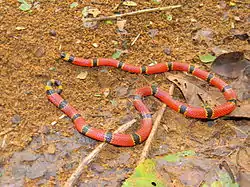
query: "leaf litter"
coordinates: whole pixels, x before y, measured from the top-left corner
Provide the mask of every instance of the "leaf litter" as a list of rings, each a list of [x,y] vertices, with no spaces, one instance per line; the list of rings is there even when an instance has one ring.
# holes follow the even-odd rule
[[[121,38],[119,37],[126,37],[129,41],[131,38],[129,34],[125,36],[121,35],[118,36],[113,27],[114,25],[107,25],[100,23],[100,31],[99,29],[88,31],[84,29],[74,29],[77,24],[81,24],[77,18],[77,11],[69,11],[66,15],[64,10],[63,12],[61,8],[55,8],[49,5],[45,2],[41,2],[41,8],[39,13],[43,13],[46,7],[48,15],[52,15],[56,18],[53,23],[44,16],[43,22],[39,22],[39,19],[36,19],[35,15],[30,15],[30,19],[26,17],[20,21],[20,25],[26,25],[28,19],[32,26],[28,26],[29,31],[28,35],[32,34],[37,37],[29,38],[25,32],[18,32],[25,40],[18,41],[24,48],[25,52],[19,49],[10,45],[16,43],[12,40],[20,37],[8,31],[6,33],[12,37],[6,37],[11,41],[6,44],[10,52],[5,52],[3,60],[8,59],[8,64],[16,68],[19,62],[18,59],[22,59],[22,64],[25,71],[30,70],[32,76],[27,75],[27,79],[22,78],[25,74],[21,67],[19,67],[19,71],[16,71],[14,81],[2,90],[12,89],[11,90],[12,95],[15,95],[20,98],[27,97],[26,95],[19,97],[20,90],[16,91],[16,88],[20,89],[20,84],[22,89],[29,90],[27,85],[34,85],[31,90],[31,95],[29,95],[29,99],[22,101],[18,99],[20,102],[21,108],[18,103],[5,104],[5,98],[1,99],[0,110],[1,113],[4,107],[15,106],[15,113],[22,115],[22,120],[20,123],[20,129],[16,129],[10,133],[12,134],[7,133],[6,144],[6,149],[4,149],[4,154],[13,150],[18,150],[17,146],[13,146],[21,144],[11,144],[18,138],[14,135],[21,131],[22,135],[20,141],[25,140],[35,147],[26,146],[28,147],[23,146],[24,150],[31,148],[35,150],[35,154],[33,151],[24,154],[31,155],[26,157],[29,163],[25,161],[15,165],[16,158],[15,155],[9,164],[11,168],[13,165],[13,173],[8,168],[8,163],[5,167],[3,172],[2,164],[0,166],[1,180],[0,184],[4,181],[10,184],[15,184],[20,186],[27,185],[35,186],[36,180],[39,180],[37,184],[47,185],[53,183],[57,183],[65,180],[67,174],[71,173],[82,155],[84,157],[89,149],[85,140],[79,142],[72,137],[80,135],[76,132],[72,133],[73,128],[71,124],[64,125],[63,123],[57,123],[45,134],[45,138],[49,137],[59,142],[46,142],[44,147],[40,136],[33,136],[33,140],[31,142],[24,138],[24,134],[34,133],[37,134],[34,130],[37,128],[36,124],[41,125],[44,125],[38,122],[44,121],[50,125],[50,120],[55,114],[55,110],[51,110],[48,105],[40,94],[44,92],[40,90],[37,85],[41,85],[41,82],[45,82],[51,76],[55,77],[59,76],[64,82],[68,82],[71,89],[64,92],[65,96],[69,94],[73,97],[69,99],[73,101],[79,106],[79,109],[83,108],[82,113],[87,116],[91,116],[92,112],[96,110],[103,114],[99,109],[103,103],[104,107],[108,103],[113,102],[114,107],[121,108],[123,104],[119,99],[113,98],[112,94],[113,92],[113,87],[117,88],[125,86],[120,84],[121,80],[130,82],[132,79],[137,80],[137,76],[130,75],[113,69],[102,69],[99,71],[105,70],[111,74],[114,80],[108,81],[112,90],[111,89],[105,100],[105,97],[97,98],[97,103],[94,98],[88,98],[94,95],[94,93],[100,93],[105,96],[105,92],[97,87],[93,86],[93,84],[98,85],[99,83],[95,74],[98,71],[94,70],[88,71],[89,73],[88,77],[89,81],[82,81],[80,85],[76,84],[77,80],[73,78],[69,79],[72,75],[74,71],[67,65],[64,69],[64,65],[52,62],[50,63],[51,59],[55,59],[58,58],[53,51],[57,50],[59,46],[54,47],[55,43],[51,41],[52,36],[48,39],[46,35],[44,36],[38,35],[38,33],[45,33],[51,29],[50,26],[53,25],[57,32],[58,38],[53,38],[53,41],[59,42],[63,49],[67,49],[79,54],[79,56],[89,57],[98,56],[110,56],[114,50],[110,44],[110,41],[114,40],[120,42]],[[204,54],[203,51],[207,52],[207,49],[205,50],[200,46],[193,45],[190,37],[187,33],[191,32],[193,25],[186,26],[186,14],[190,16],[190,7],[197,8],[195,4],[187,3],[189,11],[185,6],[181,11],[177,10],[167,14],[173,16],[175,19],[168,23],[167,29],[161,28],[161,19],[159,15],[154,14],[143,16],[136,18],[127,19],[128,25],[126,25],[126,29],[133,38],[139,33],[141,33],[140,41],[133,46],[133,48],[129,48],[130,53],[126,56],[126,60],[121,54],[118,58],[127,62],[136,64],[140,63],[140,65],[144,63],[148,65],[147,56],[149,56],[149,61],[159,62],[167,60],[188,60],[192,59],[194,63],[196,61],[192,57],[198,54]],[[216,151],[207,154],[206,157],[216,157],[231,154],[233,155],[234,147],[237,147],[237,142],[231,142],[231,146],[224,148],[217,147],[215,146],[221,142],[227,142],[228,139],[232,138],[238,141],[232,132],[228,133],[228,129],[226,127],[227,123],[224,128],[217,126],[220,132],[213,132],[214,137],[209,135],[213,128],[207,128],[203,129],[202,125],[198,127],[196,126],[189,128],[188,123],[188,119],[183,119],[177,114],[168,111],[163,115],[167,116],[161,123],[170,124],[168,133],[164,135],[164,130],[160,129],[161,133],[156,139],[156,143],[153,144],[153,148],[159,145],[166,145],[166,151],[163,153],[170,152],[175,155],[173,150],[181,151],[185,149],[190,137],[196,133],[200,133],[201,136],[195,136],[196,141],[201,141],[205,138],[207,142],[213,142],[210,147],[214,148]],[[123,163],[127,162],[125,166],[119,167],[114,161],[114,168],[110,168],[104,164],[110,155],[114,155],[113,161],[118,155],[123,155],[124,149],[115,148],[110,146],[105,150],[106,152],[100,155],[100,160],[96,161],[96,166],[93,166],[94,174],[89,171],[79,181],[80,185],[90,185],[95,186],[99,185],[120,186],[122,181],[128,177],[126,173],[131,172],[131,168],[135,167],[135,162],[140,152],[140,146],[137,147],[123,157],[119,156],[117,163]],[[217,15],[213,15],[218,19],[216,21],[222,25],[217,26],[215,22],[207,24],[199,17],[200,13],[197,11],[197,17],[192,15],[195,18],[193,23],[201,24],[202,28],[209,28],[211,25],[212,37],[205,32],[196,40],[200,43],[204,42],[210,45],[210,44],[215,41],[219,43],[221,42],[217,39],[222,36],[216,33],[224,34],[219,28],[226,29],[222,26],[229,23],[221,23]],[[36,38],[41,38],[42,36],[45,40],[50,50],[40,57],[36,67],[24,62],[32,62],[33,59],[37,63],[37,60],[32,57],[27,57],[27,51],[33,51],[33,43],[37,43]],[[164,56],[163,49],[156,45],[152,48],[148,45],[141,45],[148,42],[145,37],[150,29],[157,29],[160,31],[157,35],[161,44],[168,46],[171,50],[171,56]],[[198,180],[189,180],[192,179],[200,179],[203,175],[203,171],[197,170],[199,171],[188,171],[182,173],[174,185],[182,185],[184,184],[189,185],[196,184]],[[164,175],[165,179],[171,178],[173,173],[178,170],[181,163],[177,162],[178,163],[177,167],[172,170],[170,168],[170,173],[159,171],[156,167],[156,171],[166,175]],[[162,75],[157,75],[153,76],[145,76],[148,82],[166,80],[160,76]],[[207,3],[202,3],[202,6],[198,7],[201,13],[205,16],[204,11],[201,7],[216,8],[216,4],[211,4],[210,1]],[[228,182],[229,177],[223,174],[218,177],[217,183],[207,183],[210,184],[219,185],[226,178]],[[92,37],[95,37],[100,46],[94,50],[89,48],[92,42]],[[239,84],[238,85],[246,80],[247,74],[246,72],[241,74],[236,78],[241,80],[235,84]],[[202,159],[201,161],[195,160],[194,162],[198,163],[195,168],[201,167],[205,168],[206,159]],[[235,36],[238,42],[245,42],[248,40],[244,34],[245,32],[239,36]],[[110,9],[105,5],[96,5],[105,15]],[[46,153],[47,147],[50,143],[55,144],[55,149],[52,148],[51,153],[56,152],[53,154]],[[17,13],[16,10],[9,8],[17,5],[11,6],[6,5],[7,10],[6,15],[9,15],[9,12]],[[247,163],[247,158],[244,158],[243,161],[239,161],[239,163],[242,167],[247,169],[247,165],[243,163]],[[6,171],[11,173],[17,180],[10,180],[10,178],[6,178]],[[139,80],[133,88],[134,89],[146,83],[141,80]],[[145,102],[147,102],[149,107],[153,107],[151,98],[145,98]],[[36,20],[42,26],[44,21],[49,24],[45,27],[36,27]],[[60,23],[68,24],[72,23],[73,27],[59,27]],[[37,112],[32,115],[28,112],[24,112],[28,107]],[[52,66],[55,66],[58,71],[54,72],[50,72],[46,71]],[[205,141],[204,144],[200,146],[198,151],[202,151],[203,147],[209,148]],[[15,53],[10,54],[12,48],[20,54],[15,59]],[[127,12],[128,7],[124,6],[120,6],[119,10]],[[122,88],[121,94],[126,97],[128,90]],[[237,2],[236,6],[231,8],[233,11],[238,12],[239,7]],[[243,149],[239,151],[239,156],[242,157],[246,153]],[[155,22],[148,27],[143,26],[150,22],[149,18]],[[97,22],[89,25],[89,28],[97,28]],[[117,113],[122,116],[126,116],[118,110],[114,109],[116,114]],[[82,102],[87,101],[88,107],[82,107]],[[145,4],[141,2],[137,4],[138,9]],[[39,72],[43,70],[51,75],[49,76]],[[247,178],[248,175],[242,172],[240,176]],[[176,33],[180,33],[180,28],[183,32],[183,34],[178,35],[178,39],[176,39],[177,35]],[[149,184],[155,186],[155,181],[149,181]],[[99,121],[98,117],[93,117],[93,121]],[[94,17],[93,13],[85,16],[88,17]],[[101,126],[106,127],[105,121],[103,121]],[[166,138],[170,138],[168,142],[163,143]],[[34,106],[40,106],[36,108],[29,105],[33,105],[33,101],[35,102]],[[242,24],[241,22],[235,24],[236,27]],[[89,95],[84,95],[87,88]],[[176,118],[178,121],[174,123],[171,121]],[[191,132],[191,135],[187,137],[184,135]],[[146,2],[145,5],[149,6],[151,2]],[[195,147],[193,144],[189,144],[188,147]],[[41,64],[46,69],[39,68]],[[236,49],[238,45],[242,47],[242,43],[237,44]],[[143,47],[143,53],[141,52],[140,47]],[[204,92],[204,86],[202,83],[201,86]],[[74,150],[71,152],[69,151],[70,147]],[[65,17],[70,20],[65,22]],[[137,19],[142,19],[141,24]],[[79,37],[81,42],[76,42]],[[104,79],[106,75],[98,79]],[[131,149],[125,149],[127,153]],[[61,2],[59,7],[64,6]],[[236,44],[231,43],[234,48]],[[127,117],[131,119],[130,113]],[[6,115],[9,115],[9,108]],[[114,3],[110,3],[111,8]],[[228,48],[232,47],[228,43]],[[84,93],[82,91],[82,87],[84,87]],[[204,96],[203,100],[207,100],[205,96]],[[183,141],[178,144],[178,140]],[[84,150],[80,147],[84,145]],[[17,63],[10,64],[12,61]],[[63,154],[60,156],[57,154],[59,153]],[[12,101],[16,100],[11,97]],[[137,7],[129,7],[131,9]],[[237,21],[238,20],[233,17],[232,18]],[[183,77],[183,81],[187,80]],[[194,82],[194,86],[198,84]],[[15,88],[11,87],[15,84]],[[77,89],[77,93],[73,91]],[[216,93],[220,93],[217,89]],[[244,144],[240,145],[244,148]],[[188,159],[191,155],[187,155]],[[39,173],[35,171],[39,169]],[[42,30],[47,28],[47,31]],[[94,145],[97,142],[93,141]],[[57,177],[61,178],[58,181]],[[231,26],[228,24],[227,28]],[[139,54],[135,52],[138,50]],[[247,138],[243,136],[242,139]],[[120,175],[123,177],[116,177]],[[97,176],[101,178],[96,179]],[[203,27],[205,25],[209,27]],[[32,82],[28,81],[32,79]],[[197,89],[196,87],[191,89]],[[215,91],[211,95],[215,94]],[[187,127],[189,131],[186,131]],[[57,140],[56,136],[59,136]],[[182,157],[180,161],[183,161]],[[58,162],[62,160],[62,163]],[[24,180],[28,178],[28,181]],[[32,178],[35,180],[29,180]],[[20,10],[16,7],[19,12]],[[228,8],[228,3],[226,5]],[[30,43],[25,43],[30,41]],[[181,82],[179,78],[179,83]],[[192,88],[187,88],[188,90]],[[243,130],[246,131],[247,128]],[[72,16],[72,19],[69,17]],[[60,38],[60,41],[57,39]],[[121,152],[120,154],[116,153]],[[143,29],[139,28],[143,27]],[[212,101],[214,101],[213,97]],[[3,115],[5,115],[4,111]],[[46,115],[42,114],[46,113]],[[52,134],[56,135],[52,136]]]
[[[234,175],[231,174],[231,167],[227,170],[222,167],[221,166],[220,160],[206,158],[205,155],[198,154],[191,150],[186,150],[188,151],[179,152],[175,154],[170,154],[166,156],[156,157],[151,159],[147,159],[136,167],[134,173],[125,182],[122,186],[124,187],[131,186],[172,186],[170,185],[181,186],[183,185],[188,186],[198,186],[202,184],[203,187],[208,186],[229,186],[236,187],[240,186],[235,181]],[[222,162],[227,164],[226,160]]]
[[[242,71],[246,66],[250,65],[250,61],[245,58],[244,57],[244,53],[240,52],[229,52],[231,53],[226,53],[222,54],[215,59],[211,67],[212,71],[218,74],[219,75],[230,78],[235,78],[239,77],[242,72]]]

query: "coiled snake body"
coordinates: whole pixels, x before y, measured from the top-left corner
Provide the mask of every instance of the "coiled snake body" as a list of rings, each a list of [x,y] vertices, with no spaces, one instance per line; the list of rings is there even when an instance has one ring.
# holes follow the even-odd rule
[[[231,86],[227,84],[219,78],[214,76],[214,74],[206,72],[206,71],[196,68],[192,65],[176,62],[161,63],[151,66],[136,66],[124,63],[117,60],[104,58],[86,59],[71,56],[65,53],[61,53],[61,58],[66,61],[76,65],[89,67],[104,66],[110,66],[124,70],[132,73],[141,74],[151,74],[162,73],[168,71],[184,71],[189,73],[206,81],[210,84],[218,88],[224,95],[226,103],[213,108],[209,107],[194,107],[175,100],[166,92],[155,86],[149,86],[138,89],[135,93],[133,103],[135,107],[141,114],[142,118],[140,128],[135,132],[131,134],[122,134],[118,133],[114,134],[111,132],[95,128],[88,125],[78,111],[60,96],[62,89],[61,83],[56,80],[51,80],[47,82],[46,91],[48,99],[68,116],[71,118],[75,125],[75,128],[81,133],[89,137],[100,141],[104,141],[114,145],[123,146],[133,146],[142,143],[149,136],[152,126],[152,116],[148,109],[142,101],[142,97],[153,95],[174,110],[188,117],[206,119],[214,119],[230,113],[236,108],[236,95]],[[52,87],[57,86],[57,91]]]

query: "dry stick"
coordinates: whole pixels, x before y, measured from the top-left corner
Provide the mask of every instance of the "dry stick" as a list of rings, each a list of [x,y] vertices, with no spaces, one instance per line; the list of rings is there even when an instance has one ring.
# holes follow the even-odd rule
[[[150,146],[155,134],[158,127],[160,123],[160,121],[166,108],[166,104],[163,104],[160,110],[158,112],[157,110],[157,115],[155,119],[153,127],[149,136],[148,139],[147,139],[143,150],[139,161],[138,164],[143,162],[146,158],[148,154]],[[172,95],[174,90],[174,84],[171,84],[171,86],[169,90],[169,94]]]
[[[51,123],[52,126],[56,125],[58,122],[58,120],[62,119],[67,116],[64,114],[59,117],[58,118],[58,119],[52,122]]]
[[[179,8],[183,5],[175,5],[173,6],[163,7],[153,8],[141,10],[136,11],[122,14],[120,14],[109,16],[100,17],[96,18],[86,18],[82,21],[89,22],[97,21],[108,20],[115,19],[127,16],[130,16],[143,13],[154,12],[159,11],[163,11],[176,8]]]
[[[5,134],[5,135],[2,142],[1,148],[4,148],[6,144],[7,134]]]
[[[167,133],[169,132],[169,128],[165,125],[163,125],[163,126]]]
[[[138,39],[140,35],[140,32],[136,37],[131,44],[132,47],[134,44]]]
[[[89,164],[95,157],[107,144],[108,143],[103,142],[98,146],[86,157],[81,161],[78,167],[66,182],[64,185],[64,187],[72,187],[77,181],[83,172],[83,171],[87,164]],[[120,133],[125,131],[126,130],[134,124],[137,121],[134,119],[132,120],[118,128],[114,133]]]

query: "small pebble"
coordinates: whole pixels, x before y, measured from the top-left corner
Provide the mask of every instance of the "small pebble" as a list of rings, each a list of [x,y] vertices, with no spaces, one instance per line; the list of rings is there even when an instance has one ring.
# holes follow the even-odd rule
[[[104,167],[98,164],[93,163],[90,167],[91,169],[92,170],[98,173],[100,173],[104,172],[105,168],[104,170]]]
[[[35,56],[39,58],[45,55],[45,49],[42,47],[41,47],[37,48],[37,50],[35,52]]]
[[[12,118],[11,120],[12,124],[14,124],[18,125],[21,121],[21,117],[19,115],[15,114]]]
[[[169,48],[165,48],[164,51],[165,54],[167,55],[171,55],[171,49]]]
[[[99,45],[97,43],[94,43],[92,44],[96,49]]]
[[[56,36],[56,34],[57,34],[55,30],[50,30],[49,33],[51,36]]]

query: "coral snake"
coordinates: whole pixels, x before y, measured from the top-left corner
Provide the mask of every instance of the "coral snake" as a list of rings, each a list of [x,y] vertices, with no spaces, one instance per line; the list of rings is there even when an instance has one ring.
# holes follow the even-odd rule
[[[136,66],[124,63],[120,61],[113,59],[102,58],[86,59],[75,57],[65,53],[61,53],[61,58],[66,61],[76,65],[89,67],[104,66],[110,66],[133,73],[140,74],[151,74],[162,73],[168,71],[184,71],[206,81],[210,84],[218,88],[223,94],[227,102],[213,108],[205,106],[206,107],[194,107],[175,100],[166,92],[155,86],[147,86],[136,90],[133,101],[134,106],[141,114],[142,118],[140,124],[140,128],[135,132],[131,134],[127,134],[115,133],[95,128],[88,125],[78,111],[60,96],[62,89],[61,81],[53,80],[48,81],[46,87],[46,91],[48,99],[68,116],[71,118],[74,123],[76,129],[81,133],[89,137],[100,141],[104,141],[114,145],[123,146],[133,146],[142,142],[149,136],[152,126],[152,116],[149,110],[142,101],[143,97],[152,95],[169,106],[172,109],[188,117],[208,119],[214,119],[230,113],[236,108],[236,93],[232,90],[231,86],[227,84],[219,78],[214,76],[215,75],[194,67],[193,65],[177,62],[160,63],[152,66]],[[53,88],[57,86],[57,89]]]

